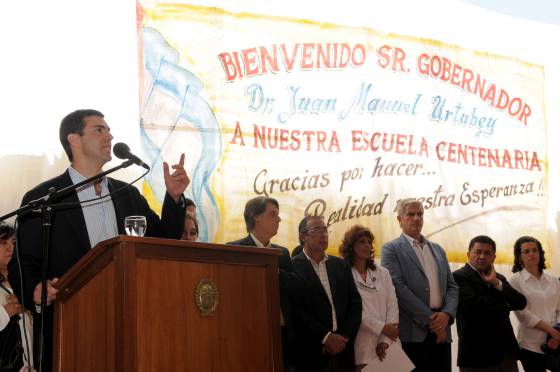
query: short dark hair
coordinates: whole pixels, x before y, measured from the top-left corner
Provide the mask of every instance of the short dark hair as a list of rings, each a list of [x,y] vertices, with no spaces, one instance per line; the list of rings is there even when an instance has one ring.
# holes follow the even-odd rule
[[[249,200],[245,206],[244,213],[244,217],[246,225],[247,231],[250,233],[253,229],[255,225],[255,218],[264,213],[266,209],[267,204],[271,204],[279,209],[279,205],[277,200],[269,197],[260,196]]]
[[[192,214],[188,212],[186,212],[185,215],[185,224],[187,220],[192,220],[195,226],[195,228],[197,236],[199,235],[199,229],[198,222],[195,216]]]
[[[73,112],[67,115],[62,119],[59,130],[59,138],[62,145],[68,157],[71,162],[73,161],[73,157],[70,145],[68,139],[68,135],[73,133],[83,135],[83,130],[85,126],[84,118],[91,116],[98,116],[103,118],[104,116],[101,112],[96,110],[90,109],[81,109]]]
[[[12,237],[15,235],[15,231],[12,225],[10,225],[4,222],[0,222],[0,239],[7,239]]]
[[[185,207],[194,206],[196,209],[196,205],[192,199],[184,197],[185,201]]]
[[[514,264],[512,268],[512,272],[517,272],[522,270],[524,266],[521,260],[521,246],[525,243],[532,242],[536,244],[539,252],[539,262],[538,267],[539,273],[542,273],[546,266],[545,262],[544,251],[540,242],[536,238],[529,236],[521,236],[514,244]]]
[[[303,245],[303,240],[301,239],[301,235],[307,231],[308,222],[309,220],[318,219],[324,220],[325,219],[321,216],[313,215],[307,215],[303,217],[298,226],[298,232],[300,237],[299,240],[302,245]]]
[[[346,261],[352,266],[355,263],[354,246],[362,237],[366,237],[373,242],[374,240],[374,236],[372,232],[367,228],[359,225],[355,225],[345,232],[343,239],[339,247],[339,253],[343,258]],[[366,260],[366,267],[375,270],[376,266],[372,258],[371,257]]]
[[[496,244],[494,240],[487,236],[483,235],[481,235],[474,237],[470,242],[468,248],[469,253],[476,243],[487,244],[491,245],[492,249],[495,254],[496,250]]]

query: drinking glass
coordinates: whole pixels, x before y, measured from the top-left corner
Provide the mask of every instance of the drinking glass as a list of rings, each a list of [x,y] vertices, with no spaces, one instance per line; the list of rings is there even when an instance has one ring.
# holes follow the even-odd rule
[[[124,226],[126,234],[130,236],[137,236],[142,237],[145,233],[147,224],[145,216],[127,216],[124,222]]]

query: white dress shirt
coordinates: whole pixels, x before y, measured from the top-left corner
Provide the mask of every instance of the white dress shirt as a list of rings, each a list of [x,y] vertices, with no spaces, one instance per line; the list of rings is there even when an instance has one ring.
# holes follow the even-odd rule
[[[378,266],[375,270],[367,269],[367,276],[365,281],[356,268],[352,267],[352,272],[356,286],[362,299],[362,321],[356,337],[354,347],[356,364],[370,364],[372,360],[377,359],[375,348],[378,343],[383,342],[391,345],[393,341],[381,332],[386,323],[399,323],[399,315],[397,299],[391,277],[387,269]]]
[[[90,242],[92,248],[100,242],[118,235],[118,230],[116,218],[116,214],[108,186],[108,181],[107,177],[103,177],[101,183],[101,195],[97,195],[93,183],[83,186],[77,190],[77,195],[82,205],[82,209]],[[71,179],[74,185],[87,179],[72,167],[67,168]],[[105,198],[91,202],[86,201],[98,198],[100,196],[104,196]]]
[[[543,353],[540,346],[546,342],[547,336],[545,332],[535,328],[536,324],[541,320],[552,326],[560,322],[560,281],[556,278],[543,271],[540,280],[524,269],[511,276],[510,285],[525,296],[527,300],[527,305],[524,310],[514,312],[519,321],[517,336],[520,347],[536,353]]]
[[[332,294],[326,266],[326,261],[328,260],[328,256],[325,252],[323,259],[318,263],[317,263],[310,257],[306,253],[305,249],[302,250],[311,264],[319,279],[326,293],[330,303],[332,312],[332,332],[336,332],[337,326],[336,312],[332,296]],[[325,335],[322,341],[324,344],[330,332]]]
[[[427,278],[429,286],[429,305],[431,309],[440,309],[443,304],[443,297],[438,275],[439,269],[436,261],[433,255],[431,248],[428,243],[427,239],[423,238],[421,243],[406,234],[403,234],[412,246],[415,252]]]

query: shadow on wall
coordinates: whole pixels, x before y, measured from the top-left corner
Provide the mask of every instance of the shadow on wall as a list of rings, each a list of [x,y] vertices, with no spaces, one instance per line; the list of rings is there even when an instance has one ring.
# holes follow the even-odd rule
[[[0,189],[2,193],[0,200],[0,215],[6,214],[19,207],[24,193],[40,183],[60,174],[65,171],[69,164],[66,154],[62,153],[58,156],[51,160],[45,155],[38,156],[30,155],[8,155],[0,158]],[[13,223],[14,219],[13,217],[8,220]]]

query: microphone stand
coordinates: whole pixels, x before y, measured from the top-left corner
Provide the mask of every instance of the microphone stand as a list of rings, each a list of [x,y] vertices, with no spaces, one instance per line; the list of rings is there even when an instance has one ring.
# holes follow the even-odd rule
[[[120,169],[128,167],[135,163],[131,160],[127,160],[121,164],[78,183],[70,185],[60,190],[56,190],[56,188],[51,187],[46,195],[37,199],[31,201],[27,204],[19,208],[14,211],[0,217],[0,222],[15,215],[21,216],[31,212],[39,212],[42,217],[42,264],[41,273],[42,283],[40,313],[41,313],[39,351],[39,367],[38,372],[42,372],[44,356],[44,317],[47,298],[47,274],[48,268],[51,226],[53,211],[53,207],[56,206],[56,200],[61,198],[73,192],[83,186],[91,183],[103,177]],[[22,293],[21,299],[24,306],[23,285],[21,286]],[[20,259],[19,251],[16,258]]]

